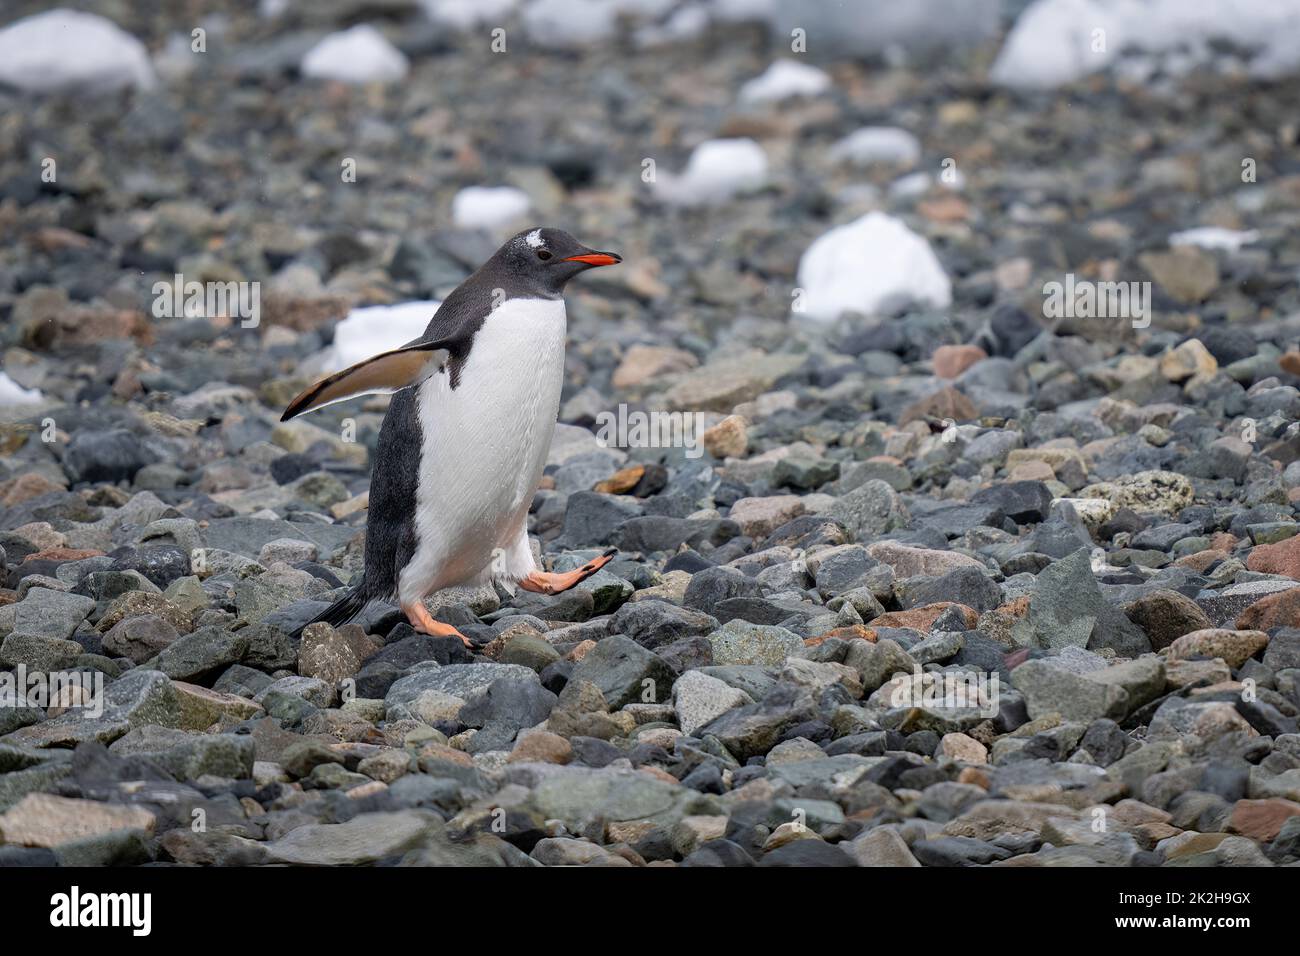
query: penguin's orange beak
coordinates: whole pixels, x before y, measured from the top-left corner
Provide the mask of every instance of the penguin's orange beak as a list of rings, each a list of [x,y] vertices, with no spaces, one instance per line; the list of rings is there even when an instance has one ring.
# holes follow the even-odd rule
[[[621,262],[621,257],[613,253],[601,252],[590,253],[569,257],[562,261],[574,261],[593,266],[606,266],[616,264]]]

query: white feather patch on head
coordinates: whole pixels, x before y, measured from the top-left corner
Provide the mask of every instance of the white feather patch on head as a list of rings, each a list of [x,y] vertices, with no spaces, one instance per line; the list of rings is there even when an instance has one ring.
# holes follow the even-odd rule
[[[536,229],[524,236],[524,240],[528,246],[534,249],[542,247],[544,243],[540,235],[541,229]]]

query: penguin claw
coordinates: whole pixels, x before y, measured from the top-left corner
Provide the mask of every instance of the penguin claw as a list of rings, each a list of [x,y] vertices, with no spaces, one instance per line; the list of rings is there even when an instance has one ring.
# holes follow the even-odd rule
[[[611,548],[594,560],[573,571],[559,573],[534,571],[518,582],[519,586],[526,590],[552,595],[561,593],[570,589],[593,575],[606,565],[617,552],[617,548]]]
[[[465,647],[472,650],[473,646],[469,638],[464,635],[454,626],[437,621],[421,603],[416,603],[402,608],[413,628],[418,632],[437,637],[448,637],[453,636],[459,638]]]

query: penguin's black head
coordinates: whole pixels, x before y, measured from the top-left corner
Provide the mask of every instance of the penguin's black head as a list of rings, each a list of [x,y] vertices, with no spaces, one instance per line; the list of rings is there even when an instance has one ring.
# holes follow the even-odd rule
[[[497,254],[512,272],[545,294],[558,295],[568,281],[579,273],[595,267],[616,264],[622,260],[617,254],[593,250],[581,244],[568,233],[560,229],[537,227],[520,233],[508,240]]]

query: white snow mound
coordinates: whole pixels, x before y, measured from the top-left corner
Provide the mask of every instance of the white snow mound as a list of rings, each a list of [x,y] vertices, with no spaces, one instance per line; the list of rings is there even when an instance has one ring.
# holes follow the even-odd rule
[[[619,7],[610,0],[536,0],[524,8],[522,18],[525,31],[531,41],[542,47],[554,49],[576,49],[601,43],[612,38],[616,31]]]
[[[1240,49],[1252,51],[1248,71],[1259,77],[1277,77],[1300,67],[1300,0],[1036,0],[1020,14],[990,71],[991,80],[1004,86],[1034,89],[1053,89],[1114,65],[1133,64],[1142,56],[1178,53],[1184,63],[1206,63],[1216,58],[1210,41],[1223,40]]]
[[[804,30],[809,53],[818,56],[906,55],[909,51],[948,50],[979,45],[999,33],[1002,0],[906,0],[902,2],[884,2],[880,0],[774,0],[768,14],[771,40],[789,47],[794,29]]]
[[[157,81],[145,45],[110,20],[97,15],[60,8],[18,20],[0,30],[0,83],[26,91],[39,93],[75,90],[86,92],[109,92],[132,86],[143,89],[153,87]]]
[[[818,68],[790,59],[782,59],[774,61],[763,74],[745,83],[740,90],[739,96],[740,102],[751,103],[778,102],[789,98],[813,96],[823,93],[831,87],[831,80],[828,74]]]
[[[4,372],[0,370],[0,407],[12,407],[38,404],[44,401],[44,397],[38,389],[26,389],[15,382]]]
[[[1170,246],[1195,246],[1206,249],[1236,252],[1243,246],[1257,241],[1260,234],[1256,231],[1239,231],[1215,227],[1199,227],[1172,234],[1169,239]]]
[[[776,0],[712,0],[710,11],[711,18],[716,22],[733,22],[766,21],[773,17],[776,7]]]
[[[512,223],[527,213],[532,205],[527,193],[515,187],[475,187],[464,188],[454,197],[452,205],[452,216],[456,225],[466,228],[491,229]]]
[[[428,17],[436,23],[458,30],[466,30],[485,24],[500,26],[507,16],[513,13],[518,4],[518,0],[421,0],[421,6]]]
[[[335,327],[333,344],[319,357],[321,374],[338,371],[385,351],[401,347],[422,335],[441,303],[437,301],[411,301],[403,303],[355,308]]]
[[[818,320],[833,321],[846,311],[870,315],[890,313],[911,305],[946,309],[952,302],[950,281],[926,240],[899,220],[879,212],[872,212],[850,223],[832,229],[814,241],[800,260],[797,282],[803,294],[796,299],[796,311]]]
[[[921,145],[915,136],[906,130],[895,127],[872,126],[860,129],[840,140],[830,150],[831,159],[863,166],[880,163],[910,166],[918,162],[921,156]]]
[[[302,74],[313,79],[332,80],[357,85],[375,82],[390,82],[402,79],[409,70],[409,60],[377,30],[367,24],[360,24],[347,30],[327,35],[304,55],[300,68]]]
[[[768,178],[768,163],[766,155],[759,144],[747,137],[704,141],[694,149],[681,175],[661,173],[656,184],[656,193],[667,202],[688,206],[725,203],[736,196],[762,189]]]

